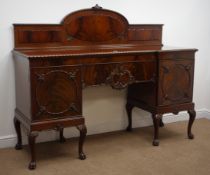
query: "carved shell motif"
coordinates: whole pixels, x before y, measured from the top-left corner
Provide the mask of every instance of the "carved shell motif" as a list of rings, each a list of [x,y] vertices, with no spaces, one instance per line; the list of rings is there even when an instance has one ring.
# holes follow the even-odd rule
[[[134,77],[128,69],[127,69],[122,65],[117,65],[115,68],[107,78],[106,81],[107,85],[108,84],[114,89],[123,89],[125,88],[130,84],[134,82],[135,82],[135,78]]]

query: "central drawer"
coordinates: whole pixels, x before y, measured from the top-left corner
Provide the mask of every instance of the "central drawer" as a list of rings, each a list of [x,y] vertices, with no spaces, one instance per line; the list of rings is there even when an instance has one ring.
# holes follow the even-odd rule
[[[127,62],[115,62],[109,63],[87,64],[83,66],[82,67],[82,73],[83,85],[86,86],[94,86],[104,84],[111,85],[113,88],[118,89],[124,88],[128,85],[132,83],[144,81],[153,81],[155,77],[156,73],[156,64],[155,60],[151,60],[141,61],[135,60],[137,61]]]

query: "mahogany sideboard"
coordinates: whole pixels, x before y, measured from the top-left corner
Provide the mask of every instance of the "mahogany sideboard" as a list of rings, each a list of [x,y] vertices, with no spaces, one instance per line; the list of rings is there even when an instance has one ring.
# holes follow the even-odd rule
[[[159,144],[158,137],[158,132],[159,126],[163,126],[162,118],[162,114],[171,112],[175,114],[181,111],[185,110],[189,112],[190,118],[188,126],[188,137],[192,139],[191,127],[195,118],[194,104],[192,101],[193,92],[194,60],[196,49],[191,49],[166,47],[162,45],[162,25],[157,24],[133,25],[129,24],[126,18],[119,13],[109,10],[103,9],[97,5],[94,8],[81,10],[71,13],[64,18],[60,24],[14,24],[14,29],[15,47],[13,52],[15,63],[16,89],[16,106],[14,122],[18,138],[16,149],[22,149],[22,144],[20,124],[24,127],[28,134],[29,145],[31,152],[31,160],[29,164],[29,169],[35,169],[36,165],[35,150],[35,140],[38,135],[39,131],[56,129],[60,132],[60,141],[64,142],[63,129],[66,127],[77,127],[80,133],[79,144],[79,159],[85,159],[86,157],[83,151],[83,145],[87,130],[86,131],[85,120],[82,111],[82,89],[88,86],[108,85],[115,89],[121,89],[128,88],[127,95],[127,103],[126,107],[128,115],[128,125],[127,130],[131,132],[132,126],[132,121],[131,112],[133,107],[138,107],[151,112],[154,125],[154,134],[153,145],[157,146]]]

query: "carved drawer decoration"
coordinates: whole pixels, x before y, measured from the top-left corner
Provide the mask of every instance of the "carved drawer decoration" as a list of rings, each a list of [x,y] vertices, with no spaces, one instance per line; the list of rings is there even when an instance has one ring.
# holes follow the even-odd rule
[[[120,65],[116,65],[116,66],[107,78],[106,81],[106,83],[110,85],[113,89],[123,89],[125,88],[130,84],[134,82],[135,82],[135,78],[132,74],[131,71],[122,65],[118,64]]]
[[[159,100],[158,98],[159,105],[168,105],[172,104],[190,102],[192,99],[192,97],[193,75],[194,65],[192,60],[178,60],[174,61],[172,60],[168,60],[166,61],[162,61],[160,65],[160,70],[159,75],[160,79],[159,84]]]
[[[35,120],[39,119],[58,118],[62,115],[62,117],[69,117],[72,115],[81,115],[81,103],[80,105],[81,97],[81,73],[79,67],[72,67],[68,67],[50,68],[37,68],[33,70],[33,76],[32,74],[33,80],[35,85],[34,86],[35,90],[32,92],[35,92],[34,96],[35,102],[35,108],[33,109],[34,115]]]
[[[127,87],[130,84],[137,82],[154,82],[155,80],[156,66],[156,62],[154,61],[148,61],[144,62],[126,62],[122,63],[102,64],[92,64],[84,66],[83,70],[84,86],[92,86],[101,85],[105,84],[110,86],[114,89],[123,89]]]

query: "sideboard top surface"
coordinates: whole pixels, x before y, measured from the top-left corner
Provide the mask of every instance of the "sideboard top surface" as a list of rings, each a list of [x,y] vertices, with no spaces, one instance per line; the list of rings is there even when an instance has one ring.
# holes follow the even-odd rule
[[[87,56],[108,55],[118,55],[145,53],[152,53],[156,52],[158,53],[162,52],[179,51],[197,51],[197,49],[182,48],[178,47],[158,46],[146,46],[132,45],[127,44],[125,45],[108,45],[88,46],[66,46],[53,48],[37,49],[31,49],[15,50],[14,53],[15,54],[21,55],[25,57],[31,58],[46,57],[56,57],[75,56]]]

